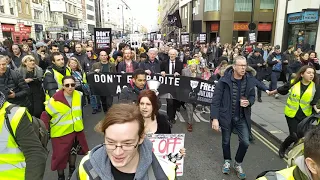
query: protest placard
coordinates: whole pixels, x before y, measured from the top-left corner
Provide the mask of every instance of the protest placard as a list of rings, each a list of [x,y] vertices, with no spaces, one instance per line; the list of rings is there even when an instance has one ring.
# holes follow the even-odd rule
[[[179,176],[183,176],[183,171],[184,159],[179,152],[181,148],[185,148],[184,147],[185,134],[150,134],[152,135],[147,135],[147,137],[153,144],[153,150],[154,154],[160,158],[163,158],[169,161],[174,162],[177,166],[176,175]]]
[[[109,52],[111,49],[112,36],[111,35],[111,28],[94,28],[94,35],[95,49],[99,51],[103,50]]]

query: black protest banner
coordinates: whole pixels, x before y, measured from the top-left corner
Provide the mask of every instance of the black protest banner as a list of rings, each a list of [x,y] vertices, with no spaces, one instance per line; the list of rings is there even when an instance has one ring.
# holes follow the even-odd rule
[[[94,28],[94,35],[95,49],[99,51],[105,51],[110,52],[111,50],[111,45],[112,39],[111,28]]]
[[[158,90],[160,97],[170,97],[184,102],[200,104],[205,105],[210,105],[212,101],[212,98],[214,90],[214,83],[197,78],[187,77],[183,76],[175,77],[170,75],[164,76],[158,75],[147,76],[146,79],[149,80],[158,80],[161,84]],[[93,95],[108,96],[114,96],[119,95],[124,86],[134,86],[131,82],[132,74],[106,73],[96,73],[88,75],[88,81],[91,87]],[[170,94],[170,96],[167,95]]]

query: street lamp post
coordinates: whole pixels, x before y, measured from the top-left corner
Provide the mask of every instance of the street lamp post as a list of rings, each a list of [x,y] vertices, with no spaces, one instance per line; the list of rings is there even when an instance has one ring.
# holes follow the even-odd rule
[[[122,39],[124,36],[125,27],[124,22],[124,6],[121,4],[118,5],[122,7],[122,26],[123,24],[122,33]],[[120,9],[119,6],[118,9]],[[126,8],[127,10],[127,7]]]

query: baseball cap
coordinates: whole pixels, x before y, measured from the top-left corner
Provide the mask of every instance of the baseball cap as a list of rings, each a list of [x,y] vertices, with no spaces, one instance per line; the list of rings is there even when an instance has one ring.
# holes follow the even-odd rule
[[[48,46],[43,42],[37,42],[36,45],[37,48],[45,46]]]
[[[280,45],[276,45],[275,48],[275,49],[279,50],[280,49]]]

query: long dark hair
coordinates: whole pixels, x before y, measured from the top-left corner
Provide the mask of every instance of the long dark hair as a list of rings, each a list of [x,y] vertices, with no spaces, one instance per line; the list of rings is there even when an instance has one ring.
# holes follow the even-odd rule
[[[304,65],[306,66],[301,67],[299,71],[297,73],[296,77],[295,77],[293,82],[292,85],[292,86],[298,82],[302,80],[302,79],[301,75],[305,73],[308,68],[310,68],[314,70],[314,75],[313,82],[316,84],[318,84],[319,80],[318,81],[318,77],[316,73],[316,69],[312,66]]]
[[[158,104],[158,100],[157,96],[154,91],[150,90],[144,90],[142,91],[141,91],[138,97],[138,101],[137,104],[139,107],[140,102],[143,97],[147,97],[150,101],[152,105],[153,108],[151,116],[151,120],[154,120],[154,116],[158,114],[159,105]]]

